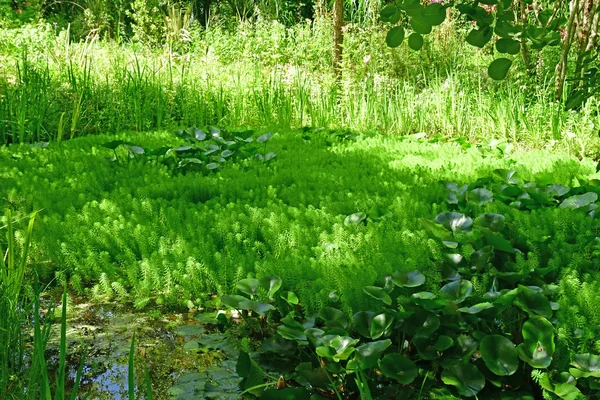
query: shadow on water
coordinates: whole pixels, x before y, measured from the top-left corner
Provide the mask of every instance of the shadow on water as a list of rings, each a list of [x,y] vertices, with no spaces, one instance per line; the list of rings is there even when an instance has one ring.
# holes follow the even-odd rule
[[[82,356],[86,355],[80,387],[78,392],[79,398],[98,399],[128,399],[128,362],[132,333],[136,333],[135,366],[136,399],[138,390],[145,391],[145,371],[149,371],[152,384],[154,399],[185,399],[211,396],[215,398],[238,398],[240,394],[234,362],[229,360],[237,356],[237,343],[218,332],[214,313],[193,315],[186,312],[164,312],[159,316],[147,311],[139,311],[126,306],[113,304],[95,305],[81,303],[72,305],[67,325],[67,392],[72,389]],[[54,327],[47,351],[50,376],[56,376],[59,359],[59,324]]]

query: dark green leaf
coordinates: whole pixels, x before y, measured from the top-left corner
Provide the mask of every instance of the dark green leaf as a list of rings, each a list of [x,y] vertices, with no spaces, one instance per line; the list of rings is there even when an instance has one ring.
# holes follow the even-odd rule
[[[485,26],[479,29],[474,29],[467,35],[466,40],[469,44],[479,48],[483,48],[490,40],[493,32],[490,26]]]
[[[412,288],[420,286],[425,283],[425,276],[418,271],[397,271],[392,274],[392,281],[396,286],[408,288]]]
[[[367,287],[363,287],[363,292],[372,297],[382,302],[387,305],[391,305],[392,301],[389,295],[383,288],[375,286],[365,286]]]
[[[357,368],[362,370],[369,369],[376,366],[380,357],[391,344],[391,340],[386,339],[380,341],[370,342],[362,345],[356,348],[356,353],[355,359]]]
[[[389,30],[386,37],[386,43],[389,47],[394,48],[398,47],[401,44],[404,39],[405,34],[404,29],[404,28],[400,26],[396,26]]]
[[[478,392],[482,390],[485,385],[485,376],[479,371],[475,365],[468,363],[461,363],[445,368],[442,372],[441,377],[443,382],[448,385],[455,386],[458,392],[461,396],[470,397],[476,396]]]
[[[520,50],[520,43],[514,39],[504,38],[500,38],[496,43],[496,48],[499,53],[504,53],[514,55],[519,54]]]
[[[394,319],[393,315],[384,312],[374,317],[371,322],[370,331],[370,335],[372,339],[377,339],[383,336],[387,336],[391,332],[392,326]]]
[[[480,350],[483,361],[490,370],[490,371],[499,376],[508,376],[513,374],[518,370],[519,360],[517,350],[513,342],[501,335],[488,335],[482,339],[480,346]]]
[[[591,203],[598,201],[598,195],[594,192],[588,192],[581,195],[572,196],[566,199],[561,203],[559,207],[564,208],[575,209],[587,206]]]
[[[410,48],[416,51],[419,51],[422,47],[424,43],[423,36],[417,32],[413,32],[408,38],[408,44]]]
[[[440,296],[456,303],[460,303],[470,296],[473,289],[473,286],[471,282],[467,280],[460,280],[451,282],[443,286],[440,290]]]
[[[503,80],[506,76],[512,64],[512,60],[505,58],[498,58],[491,63],[488,68],[488,74],[492,79],[497,80]]]
[[[398,353],[389,353],[383,357],[380,363],[380,367],[383,374],[387,377],[395,380],[402,384],[406,385],[412,383],[418,375],[418,370],[416,365],[413,361]]]
[[[548,320],[542,317],[532,317],[522,325],[522,334],[524,342],[517,347],[519,358],[535,368],[546,368],[551,364],[553,355],[555,350],[554,335],[554,328]]]

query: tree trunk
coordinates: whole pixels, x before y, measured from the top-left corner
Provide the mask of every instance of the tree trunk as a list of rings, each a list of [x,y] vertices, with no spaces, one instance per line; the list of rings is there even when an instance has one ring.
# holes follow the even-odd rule
[[[334,36],[333,55],[333,68],[334,72],[339,79],[341,76],[342,49],[343,43],[343,34],[342,30],[344,13],[343,0],[335,0],[334,6],[333,19]]]
[[[567,28],[566,35],[563,40],[562,45],[562,50],[560,59],[556,67],[555,95],[558,102],[562,100],[567,68],[567,63],[568,55],[572,45],[576,29],[576,17],[579,12],[580,4],[578,0],[571,0],[569,8],[570,13]]]

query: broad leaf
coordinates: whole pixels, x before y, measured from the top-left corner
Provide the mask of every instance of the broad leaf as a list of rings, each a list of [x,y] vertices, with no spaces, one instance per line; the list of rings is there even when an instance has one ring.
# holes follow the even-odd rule
[[[426,277],[418,271],[397,271],[392,274],[392,281],[396,286],[408,288],[412,288],[420,286],[425,283]]]
[[[469,232],[473,222],[471,218],[463,214],[455,212],[447,212],[438,215],[434,220],[436,222],[443,225],[446,229],[455,233],[459,231]]]
[[[504,53],[514,55],[519,54],[520,50],[520,43],[513,39],[506,38],[502,38],[496,41],[496,48],[499,53]]]
[[[468,43],[479,48],[483,48],[490,40],[493,32],[491,27],[485,26],[479,29],[474,29],[467,35],[466,40]]]
[[[400,26],[396,26],[394,27],[388,31],[386,38],[386,43],[389,47],[394,48],[399,47],[402,42],[404,39],[405,35],[404,28]]]
[[[559,207],[564,208],[572,209],[576,209],[587,206],[591,203],[598,201],[598,194],[594,192],[588,192],[581,195],[572,196],[566,199],[561,203]]]
[[[553,355],[555,350],[554,335],[554,328],[548,320],[542,317],[532,317],[523,324],[522,331],[524,342],[517,347],[519,358],[535,368],[546,368],[551,364]]]
[[[578,354],[574,356],[574,360],[571,364],[576,368],[570,368],[569,370],[570,374],[577,378],[586,378],[591,377],[600,378],[600,356],[596,355],[586,354]]]
[[[480,350],[482,358],[487,367],[495,374],[501,376],[508,376],[514,374],[518,368],[519,360],[516,347],[512,341],[501,335],[488,335],[482,339],[480,346]]]
[[[473,286],[471,282],[467,280],[460,280],[451,282],[443,286],[440,290],[440,296],[456,303],[460,303],[470,296],[473,289]]]
[[[363,292],[372,297],[382,302],[387,305],[391,305],[392,301],[389,295],[383,288],[375,286],[365,286],[367,287],[363,287]]]
[[[357,368],[362,370],[369,369],[376,366],[380,357],[391,344],[391,340],[386,339],[380,341],[370,342],[362,345],[356,348],[355,358],[356,366]]]
[[[398,353],[389,353],[383,357],[380,363],[380,367],[383,374],[387,377],[395,380],[402,384],[406,385],[412,383],[418,375],[418,370],[416,365],[413,361]]]
[[[424,41],[423,37],[420,33],[414,32],[408,38],[408,46],[413,50],[418,51],[423,47]]]
[[[512,60],[505,58],[498,58],[491,63],[488,68],[488,74],[492,79],[497,80],[503,80],[506,76],[512,64]]]
[[[446,368],[442,371],[441,377],[443,382],[448,385],[455,386],[458,392],[461,396],[470,397],[476,396],[478,392],[482,390],[485,385],[485,376],[478,370],[476,366],[468,362],[464,363],[460,363]]]

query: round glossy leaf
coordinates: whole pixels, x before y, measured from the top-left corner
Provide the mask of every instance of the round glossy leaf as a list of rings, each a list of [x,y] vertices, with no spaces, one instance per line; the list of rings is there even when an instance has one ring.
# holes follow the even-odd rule
[[[522,334],[524,342],[517,347],[519,358],[535,368],[546,368],[551,364],[553,355],[555,350],[554,335],[554,329],[551,323],[546,319],[542,317],[532,317],[522,325]]]
[[[241,305],[248,301],[246,297],[238,295],[226,295],[221,297],[221,303],[235,309],[242,309]]]
[[[396,26],[394,27],[388,31],[386,38],[386,43],[389,47],[394,48],[399,47],[402,42],[404,39],[405,35],[404,28],[400,26]]]
[[[231,150],[227,149],[225,150],[221,153],[221,157],[226,158],[231,156],[234,152]]]
[[[524,184],[523,180],[519,176],[517,172],[513,170],[503,169],[497,169],[493,171],[492,175],[496,178],[505,183],[511,185],[515,185],[520,186]]]
[[[480,206],[484,205],[493,201],[494,197],[492,192],[486,189],[481,188],[477,188],[467,193],[467,199],[469,203],[474,204]]]
[[[310,392],[306,389],[302,387],[295,387],[293,388],[290,387],[281,389],[272,388],[267,390],[261,394],[260,399],[263,400],[309,400],[312,398]]]
[[[299,302],[299,300],[297,296],[293,292],[289,291],[284,291],[286,292],[282,292],[280,297],[288,303],[288,304],[293,305],[297,305]]]
[[[392,326],[394,319],[393,315],[386,313],[381,313],[373,318],[371,322],[370,330],[370,334],[373,339],[377,339],[385,335],[387,336],[391,332]]]
[[[277,331],[280,336],[288,340],[303,341],[307,341],[307,336],[306,336],[304,327],[300,324],[295,324],[291,325],[280,325],[277,327]]]
[[[273,299],[274,294],[280,289],[282,284],[282,280],[279,276],[275,275],[267,275],[269,276],[264,276],[259,279],[259,286],[266,291],[269,298]]]
[[[357,313],[353,317],[353,325],[360,335],[367,338],[371,337],[370,331],[371,323],[375,314],[374,312],[370,311],[362,311]]]
[[[449,348],[454,344],[454,340],[450,337],[445,335],[440,335],[436,341],[432,346],[435,349],[440,352],[443,352]]]
[[[594,192],[588,192],[581,195],[572,196],[566,199],[561,203],[559,207],[563,208],[574,209],[581,208],[587,206],[592,203],[596,202],[598,199],[598,194]]]
[[[569,372],[576,378],[586,378],[591,377],[600,378],[600,356],[596,355],[588,354],[578,354],[574,356],[574,360],[571,364],[576,368],[570,368]]]
[[[470,307],[463,307],[458,309],[459,312],[470,314],[476,314],[482,311],[493,308],[494,307],[491,303],[487,302],[483,302]]]
[[[517,296],[514,304],[516,305],[529,314],[529,316],[534,316],[539,315],[546,318],[551,318],[553,313],[550,301],[548,299],[543,293],[524,286],[519,286]]]
[[[508,376],[514,374],[518,368],[519,364],[519,360],[516,347],[512,341],[501,335],[488,335],[481,340],[480,347],[480,352],[484,362],[490,371],[499,376]]]
[[[446,299],[456,303],[460,303],[466,299],[472,293],[473,287],[472,283],[467,280],[456,280],[458,281],[451,282],[443,286],[440,290],[440,296]]]
[[[424,41],[423,37],[420,33],[414,32],[408,38],[408,44],[410,48],[416,51],[418,51],[423,47]]]
[[[392,274],[392,281],[396,286],[408,288],[412,288],[420,286],[425,282],[425,276],[418,271],[397,271]]]
[[[391,297],[389,295],[383,288],[375,286],[367,286],[363,287],[363,292],[372,297],[382,302],[387,305],[391,305],[392,303]]]
[[[207,138],[207,134],[202,130],[197,128],[193,128],[193,130],[194,138],[198,141],[202,141],[206,139]]]
[[[387,339],[379,341],[370,342],[360,346],[356,348],[356,354],[355,358],[356,362],[358,368],[363,370],[371,368],[377,366],[380,357],[391,344],[391,340]]]
[[[257,290],[259,286],[259,279],[248,278],[247,279],[243,279],[238,282],[236,286],[237,289],[243,293],[244,293],[251,296],[255,294],[256,294]]]
[[[484,227],[489,229],[495,232],[497,232],[503,229],[505,225],[505,217],[500,214],[487,213],[482,215],[478,217],[474,220],[475,225]]]
[[[476,366],[468,362],[466,363],[461,363],[447,367],[442,372],[441,377],[443,382],[448,385],[455,386],[458,392],[461,396],[470,397],[476,396],[478,392],[482,390],[485,385],[485,376],[478,370]]]
[[[266,142],[273,137],[274,134],[272,133],[267,133],[260,136],[256,139],[256,142],[260,143],[264,143]]]
[[[214,170],[218,168],[218,164],[214,163],[210,163],[206,165],[206,168],[210,170]]]
[[[497,80],[503,80],[506,76],[512,64],[512,60],[505,58],[498,58],[491,63],[488,68],[488,74],[492,79]]]
[[[328,327],[335,328],[339,327],[340,328],[346,328],[348,321],[345,314],[341,311],[337,309],[330,307],[323,307],[319,312],[319,316],[324,320]]]
[[[436,222],[444,226],[446,229],[455,233],[461,231],[469,232],[473,222],[471,218],[460,213],[454,212],[447,212],[438,215],[434,220]]]
[[[519,54],[520,50],[520,43],[514,39],[504,38],[500,38],[496,43],[496,48],[499,53],[504,53],[514,55]]]
[[[398,353],[389,353],[383,357],[380,363],[380,367],[383,374],[387,377],[395,380],[402,384],[409,384],[414,381],[418,374],[418,370],[416,365],[413,361]]]
[[[322,330],[317,328],[309,328],[304,331],[304,333],[308,340],[312,345],[316,347],[320,342],[321,338],[325,335],[325,331]]]
[[[389,4],[387,5],[381,9],[380,13],[380,17],[381,21],[390,23],[395,24],[398,22],[401,16],[401,13],[398,7],[393,4]]]

